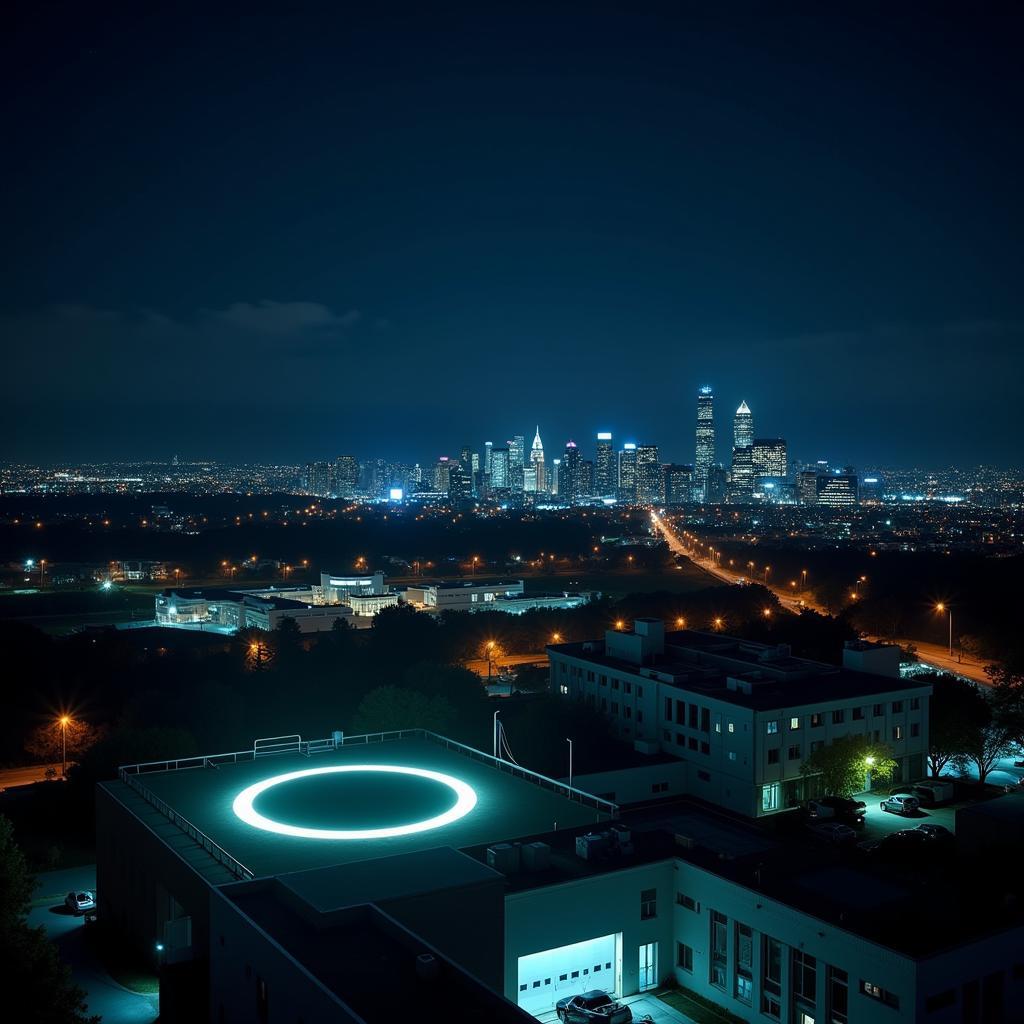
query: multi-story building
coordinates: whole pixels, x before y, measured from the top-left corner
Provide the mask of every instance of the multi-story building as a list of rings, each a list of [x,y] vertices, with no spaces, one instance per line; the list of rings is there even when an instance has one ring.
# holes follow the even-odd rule
[[[800,471],[797,477],[796,487],[798,503],[802,505],[815,505],[817,502],[818,472],[811,470]]]
[[[524,486],[525,490],[536,492],[546,492],[548,488],[543,446],[537,425],[535,437],[532,443],[530,455],[530,467],[534,472],[531,486]]]
[[[523,470],[525,466],[525,437],[521,435],[514,435],[508,443],[509,461],[509,488],[514,491],[523,491]]]
[[[618,475],[617,498],[623,502],[635,502],[637,494],[637,444],[627,441],[619,453],[618,458]]]
[[[788,475],[788,463],[787,444],[786,440],[779,438],[764,439],[754,439],[753,446],[753,470],[755,478],[768,478],[785,480]]]
[[[711,503],[720,503],[725,501],[728,493],[728,478],[725,469],[719,465],[714,465],[708,469],[706,476],[706,485],[701,499]]]
[[[465,470],[461,462],[452,463],[448,474],[447,493],[451,502],[455,504],[468,502],[472,497],[472,483],[470,473]]]
[[[858,478],[855,474],[846,473],[841,475],[837,474],[818,477],[816,483],[816,503],[822,506],[836,508],[852,508],[858,503]]]
[[[490,488],[492,492],[506,491],[510,489],[509,449],[505,447],[491,447],[489,459],[490,463]]]
[[[734,416],[734,440],[730,484],[730,493],[733,500],[745,501],[750,499],[754,488],[754,470],[753,451],[754,431],[752,414],[745,401],[742,401]]]
[[[331,468],[329,463],[321,461],[312,463],[307,466],[307,488],[310,494],[320,497],[328,497],[331,493]]]
[[[616,469],[611,432],[598,432],[596,436],[595,476],[594,494],[600,497],[614,497],[616,492]]]
[[[636,500],[643,504],[659,504],[664,500],[662,467],[660,460],[658,445],[640,445],[636,450]]]
[[[661,620],[639,619],[630,632],[607,630],[604,639],[549,646],[551,690],[570,699],[582,701],[607,715],[618,735],[651,751],[671,754],[687,762],[686,792],[749,817],[777,813],[817,793],[817,779],[803,775],[801,765],[812,751],[838,737],[856,733],[889,745],[899,766],[897,781],[921,778],[925,773],[930,685],[899,679],[897,650],[892,663],[893,678],[792,657],[787,645],[771,647],[725,636],[684,630],[667,633]],[[848,664],[860,666],[864,660],[859,653]]]
[[[448,456],[441,456],[435,464],[433,478],[433,488],[435,492],[448,495],[449,491],[450,474],[452,469],[457,463],[450,460]]]
[[[554,458],[552,461],[551,482],[551,490],[550,492],[552,496],[558,496],[560,492],[560,481],[562,469],[562,460],[559,458]]]
[[[347,498],[353,497],[359,485],[359,461],[354,455],[340,455],[334,460],[332,489],[333,493],[340,497]]]
[[[570,440],[566,445],[560,469],[559,496],[564,503],[573,504],[579,501],[586,492],[582,454],[575,442]]]
[[[706,385],[699,388],[697,403],[696,440],[694,470],[696,487],[701,490],[697,500],[704,500],[704,490],[708,472],[715,463],[715,433],[713,415],[713,388]]]
[[[665,503],[671,505],[681,505],[692,501],[694,486],[694,467],[690,465],[684,465],[671,463],[664,466],[663,471]]]

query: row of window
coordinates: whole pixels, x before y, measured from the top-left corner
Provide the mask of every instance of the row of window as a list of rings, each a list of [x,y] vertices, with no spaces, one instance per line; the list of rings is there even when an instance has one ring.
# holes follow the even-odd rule
[[[810,714],[810,727],[815,728],[824,726],[827,715],[831,715],[832,725],[845,724],[847,709],[836,709],[830,712],[816,712]],[[778,734],[780,727],[780,720],[771,720],[766,722],[766,733],[770,735]],[[851,709],[851,720],[857,721],[865,719],[865,707],[856,707]],[[799,731],[803,725],[800,717],[794,716],[789,719],[789,731]],[[891,713],[896,714],[902,713],[904,709],[904,701],[900,700],[891,702]],[[883,717],[885,713],[885,706],[881,703],[875,703],[872,709],[873,717]],[[909,700],[909,707],[912,712],[920,709],[920,698],[914,697]]]
[[[611,970],[611,961],[603,964],[597,964],[590,968],[586,968],[565,973],[559,975],[559,982],[579,979],[581,975],[585,977],[591,974],[595,975],[602,972],[602,969]],[[536,979],[529,983],[520,983],[519,988],[520,993],[533,989],[537,989],[551,985],[553,979],[550,977],[542,979]]]

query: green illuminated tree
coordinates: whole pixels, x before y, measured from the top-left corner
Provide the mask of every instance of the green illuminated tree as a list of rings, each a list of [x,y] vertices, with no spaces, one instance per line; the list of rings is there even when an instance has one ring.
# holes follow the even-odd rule
[[[936,675],[928,679],[934,688],[930,702],[928,766],[932,776],[937,777],[944,768],[967,754],[976,743],[979,735],[987,726],[991,718],[991,710],[988,701],[976,685],[951,675]]]
[[[849,735],[822,746],[808,756],[801,766],[801,772],[804,777],[820,777],[824,794],[845,797],[863,791],[869,772],[872,781],[885,781],[891,779],[897,765],[890,750],[886,745],[869,741],[867,737],[859,735]]]

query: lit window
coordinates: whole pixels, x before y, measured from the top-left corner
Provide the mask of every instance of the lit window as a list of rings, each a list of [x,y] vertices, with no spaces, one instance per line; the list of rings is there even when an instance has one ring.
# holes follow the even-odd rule
[[[792,732],[799,729],[801,724],[799,717],[791,717],[789,727]]]

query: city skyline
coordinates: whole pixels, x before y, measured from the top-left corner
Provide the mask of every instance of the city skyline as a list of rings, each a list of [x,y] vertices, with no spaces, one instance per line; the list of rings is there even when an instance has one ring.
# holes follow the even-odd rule
[[[452,434],[487,438],[501,423],[543,424],[552,440],[601,428],[658,441],[668,459],[688,463],[691,388],[710,379],[720,395],[746,396],[794,449],[861,463],[1010,462],[1018,457],[1012,416],[1024,350],[1017,168],[1021,162],[1020,19],[931,10],[928,32],[911,12],[733,17],[725,14],[590,12],[551,7],[514,17],[469,8],[393,22],[370,11],[241,20],[209,11],[203,34],[156,14],[134,20],[72,11],[58,36],[43,12],[25,8],[7,36],[7,129],[15,154],[4,202],[11,257],[0,295],[8,386],[1,414],[4,459],[131,459],[164,450],[222,459],[303,460],[311,432],[328,450],[369,449],[404,458],[410,415],[425,451],[444,451]],[[282,76],[274,69],[292,53],[302,53],[301,73]]]

